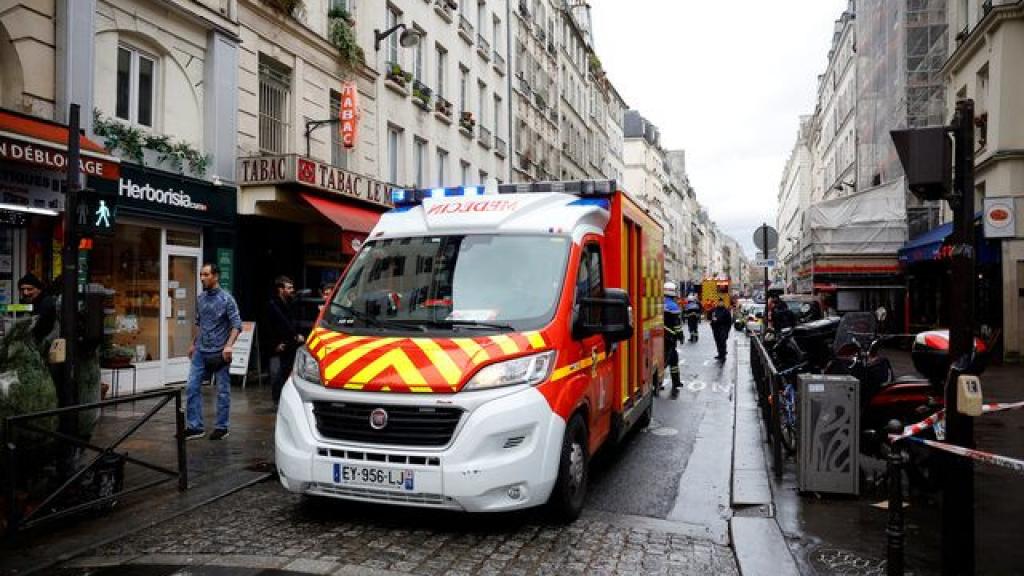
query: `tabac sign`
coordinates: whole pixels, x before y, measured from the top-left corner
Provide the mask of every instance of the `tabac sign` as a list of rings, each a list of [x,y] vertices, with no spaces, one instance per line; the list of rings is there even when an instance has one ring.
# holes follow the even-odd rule
[[[295,155],[240,157],[237,166],[237,182],[241,187],[250,186],[281,184],[292,184],[314,189],[324,192],[364,201],[383,207],[392,208],[391,187],[386,183],[328,165],[308,158]]]
[[[340,97],[339,122],[339,133],[341,141],[344,147],[348,149],[354,148],[357,139],[358,129],[358,90],[356,84],[352,81],[343,83]]]

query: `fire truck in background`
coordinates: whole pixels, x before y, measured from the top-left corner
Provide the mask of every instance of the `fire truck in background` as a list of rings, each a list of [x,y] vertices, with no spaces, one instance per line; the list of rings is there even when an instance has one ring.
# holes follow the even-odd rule
[[[393,191],[395,210],[385,213],[341,278],[305,346],[298,353],[294,370],[282,393],[275,432],[276,465],[284,488],[307,495],[470,511],[502,511],[546,504],[563,519],[577,518],[585,500],[591,454],[651,420],[654,391],[664,374],[662,309],[663,261],[662,228],[611,181],[581,181]]]
[[[701,302],[705,313],[709,313],[717,304],[719,298],[723,298],[726,308],[731,308],[732,306],[730,287],[730,279],[727,277],[719,277],[717,278],[707,278],[702,281],[701,290]]]

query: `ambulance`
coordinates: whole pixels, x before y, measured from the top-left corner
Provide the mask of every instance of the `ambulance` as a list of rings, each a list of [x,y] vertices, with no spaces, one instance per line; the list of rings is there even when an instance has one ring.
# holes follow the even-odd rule
[[[395,208],[383,215],[339,280],[305,345],[301,348],[280,399],[275,432],[276,466],[284,488],[304,495],[475,512],[512,510],[547,504],[556,517],[569,521],[579,515],[586,496],[590,458],[602,446],[615,444],[632,428],[650,423],[655,388],[664,374],[662,309],[663,247],[661,227],[611,181],[578,181],[392,191]]]

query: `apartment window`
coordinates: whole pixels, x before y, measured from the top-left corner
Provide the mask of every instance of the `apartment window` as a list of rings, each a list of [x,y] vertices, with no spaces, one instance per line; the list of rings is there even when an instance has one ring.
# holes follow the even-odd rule
[[[486,84],[482,82],[478,82],[478,113],[477,118],[481,126],[483,126],[486,112],[486,108],[487,88]]]
[[[502,115],[502,100],[499,95],[495,94],[493,98],[494,102],[493,117],[493,125],[494,135],[500,138],[502,133],[501,124],[500,120]]]
[[[488,177],[488,173],[485,171],[481,170],[480,172],[479,170],[479,185],[483,186],[484,185],[485,185]]]
[[[424,47],[425,45],[424,36],[421,36],[420,40],[414,47],[414,64],[413,68],[414,79],[422,83],[425,81],[426,66],[425,65],[425,52]],[[422,34],[426,34],[417,27],[416,30]]]
[[[477,21],[477,27],[478,33],[482,38],[486,39],[487,35],[485,26],[486,22],[486,7],[485,2],[478,2]]]
[[[116,105],[115,112],[117,117],[142,126],[152,127],[155,95],[156,59],[128,46],[118,46],[116,86]]]
[[[399,45],[398,41],[399,37],[399,33],[395,33],[387,38],[387,49],[388,61],[394,63],[399,63]],[[400,13],[393,7],[389,5],[387,8],[386,23],[385,29],[390,29],[399,23],[401,19]]]
[[[351,14],[352,7],[351,6],[352,3],[351,0],[330,0],[329,5],[329,10],[341,9]]]
[[[468,110],[469,90],[469,73],[468,69],[460,65],[460,99],[459,103],[460,107],[460,112],[464,112]]]
[[[290,80],[290,70],[281,64],[261,55],[259,65],[259,146],[262,153],[286,153],[288,131]]]
[[[502,53],[501,46],[502,39],[501,32],[501,19],[494,15],[492,25],[493,23],[493,47],[495,52]]]
[[[388,170],[389,184],[396,185],[400,185],[399,176],[399,169],[401,145],[401,131],[398,127],[389,126],[388,131]]]
[[[447,56],[448,58],[447,50],[438,44],[436,47],[436,58],[437,68],[435,92],[439,98],[444,98],[446,94],[445,86],[446,82]]]
[[[470,168],[470,163],[465,161],[460,161],[460,180],[459,184],[463,185],[468,184],[469,180]]]
[[[427,160],[427,142],[417,137],[414,142],[414,158],[415,180],[417,188],[425,188],[427,185],[427,168],[426,164]]]
[[[446,174],[448,159],[448,152],[441,148],[437,148],[436,153],[437,176],[436,185],[439,187],[444,187],[446,182]]]
[[[341,138],[340,134],[339,125],[335,124],[330,126],[331,130],[331,165],[344,169],[348,168],[348,155]],[[340,111],[341,97],[339,92],[331,90],[330,95],[330,118],[336,120],[340,117]]]

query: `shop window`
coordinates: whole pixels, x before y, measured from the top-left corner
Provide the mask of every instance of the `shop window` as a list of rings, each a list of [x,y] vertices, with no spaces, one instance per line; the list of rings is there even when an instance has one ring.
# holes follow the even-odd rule
[[[126,357],[136,362],[160,360],[161,308],[161,229],[127,224],[118,224],[114,238],[96,238],[89,261],[91,282],[102,285],[109,295],[104,330],[106,335],[103,352],[105,358]]]
[[[201,234],[198,232],[167,229],[167,244],[177,246],[198,248],[201,247]]]
[[[115,113],[117,117],[142,126],[153,127],[153,117],[155,93],[156,59],[132,47],[121,45],[118,49],[117,61]]]

